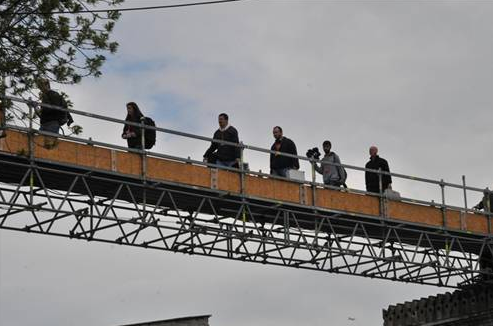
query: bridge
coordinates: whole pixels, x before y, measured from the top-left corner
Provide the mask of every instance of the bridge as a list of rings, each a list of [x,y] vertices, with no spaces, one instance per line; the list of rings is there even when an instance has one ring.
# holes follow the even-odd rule
[[[96,140],[41,132],[33,126],[33,106],[40,104],[11,97],[5,97],[25,112],[30,124],[22,127],[1,116],[3,136],[0,140],[0,229],[49,235],[88,241],[95,241],[195,255],[200,255],[234,260],[413,283],[449,287],[470,285],[493,276],[491,259],[493,250],[490,212],[479,212],[467,207],[467,192],[482,193],[489,190],[446,182],[390,173],[394,177],[435,185],[441,189],[442,203],[437,203],[405,198],[392,200],[381,194],[352,189],[335,188],[315,182],[314,173],[311,181],[287,179],[249,170],[242,163],[239,169],[223,168],[200,161],[143,150],[130,149]],[[464,208],[446,204],[445,188],[461,189],[464,193]],[[213,139],[167,129],[134,124],[138,127],[209,142]],[[126,121],[75,110],[67,110],[74,114],[114,123],[120,128]],[[247,150],[270,154],[270,150],[244,144],[223,143],[240,147],[242,153]],[[58,144],[52,149],[44,148],[45,141],[57,136]],[[342,165],[347,169],[366,170],[360,167]],[[314,163],[313,159],[300,156],[297,158]],[[387,172],[368,170],[381,175]]]

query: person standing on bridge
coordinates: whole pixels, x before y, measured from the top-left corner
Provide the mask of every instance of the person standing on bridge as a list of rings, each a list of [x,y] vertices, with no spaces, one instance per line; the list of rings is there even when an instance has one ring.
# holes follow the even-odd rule
[[[295,155],[297,155],[297,151],[295,143],[290,139],[283,136],[283,129],[279,126],[275,126],[273,129],[273,135],[275,139],[274,143],[271,147],[271,151],[275,151],[275,154],[271,153],[270,156],[270,174],[276,176],[287,177],[287,170],[292,169],[298,170],[300,166],[298,158],[294,158],[281,155],[280,153],[285,153]]]
[[[366,189],[368,192],[379,193],[383,193],[387,188],[391,190],[391,185],[392,181],[391,176],[387,174],[381,174],[381,189],[380,186],[380,178],[378,173],[366,171],[365,174]],[[369,150],[370,159],[365,166],[366,169],[379,170],[379,169],[383,172],[390,172],[388,162],[384,159],[378,156],[378,148],[375,146],[371,146]]]
[[[229,167],[239,166],[240,158],[240,147],[219,143],[213,141],[210,146],[204,154],[203,157],[204,162],[209,163],[216,164],[220,166]],[[218,117],[219,129],[214,133],[213,138],[215,140],[219,140],[234,143],[239,143],[238,131],[234,127],[229,124],[229,116],[225,113],[221,113]]]
[[[122,138],[127,140],[127,144],[129,148],[136,149],[142,149],[142,129],[136,126],[125,124],[123,129]],[[127,111],[127,115],[125,121],[136,123],[141,123],[141,119],[145,117],[144,116],[135,102],[130,102],[126,104]]]
[[[489,194],[485,190],[485,193],[482,200],[475,206],[472,208],[479,210],[483,210],[483,208],[485,212],[492,213],[493,211],[493,192],[490,191]]]
[[[40,131],[44,131],[59,134],[60,127],[66,123],[70,126],[73,121],[71,114],[66,111],[58,110],[54,108],[41,105],[39,110],[36,112],[40,118]],[[68,107],[67,103],[61,94],[51,89],[50,83],[47,79],[41,78],[36,81],[36,82],[40,92],[40,99],[42,104],[47,104],[53,106],[67,109]]]
[[[345,183],[347,175],[345,170],[342,166],[333,164],[341,164],[340,158],[336,153],[331,151],[331,141],[327,140],[323,142],[323,148],[325,155],[321,161],[321,165],[319,166],[315,163],[314,167],[317,172],[323,175],[324,184],[337,187],[344,186],[346,189],[347,187]]]

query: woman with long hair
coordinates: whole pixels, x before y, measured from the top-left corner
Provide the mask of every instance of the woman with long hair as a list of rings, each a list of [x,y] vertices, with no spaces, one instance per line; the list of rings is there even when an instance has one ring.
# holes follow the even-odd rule
[[[136,149],[142,149],[142,129],[136,126],[125,124],[123,129],[122,138],[127,140],[128,147]],[[127,115],[125,121],[136,123],[141,123],[141,119],[145,116],[141,112],[138,106],[135,102],[130,102],[126,104],[127,111]]]

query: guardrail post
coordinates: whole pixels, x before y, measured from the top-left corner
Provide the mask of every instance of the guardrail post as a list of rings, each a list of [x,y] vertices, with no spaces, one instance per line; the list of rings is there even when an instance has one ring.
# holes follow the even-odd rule
[[[445,194],[445,186],[444,181],[442,178],[440,181],[441,193],[442,203],[441,207],[442,215],[442,221],[444,229],[446,227],[447,227],[446,215],[446,211]]]
[[[143,193],[143,197],[142,199],[143,201],[142,220],[144,223],[146,220],[146,203],[147,187],[146,183],[147,177],[147,155],[145,147],[145,132],[146,130],[144,121],[146,117],[142,117],[140,118],[141,128],[141,153],[142,175],[142,179],[144,184]]]
[[[141,128],[141,141],[142,161],[142,176],[144,180],[146,177],[147,167],[145,147],[145,130],[146,132],[144,121],[145,118],[143,117],[140,118]]]
[[[316,178],[315,161],[312,157],[310,160],[312,173],[312,180],[311,184],[312,192],[312,206],[316,206]]]
[[[488,220],[488,232],[490,235],[491,231],[491,219],[493,211],[492,208],[491,196],[492,192],[490,191],[488,187],[485,189],[485,193],[486,199],[484,205],[484,212],[486,213]]]
[[[5,85],[5,76],[2,76],[0,80],[0,138],[2,138],[6,136],[5,130],[4,130],[6,122],[6,107],[4,104],[7,100],[5,97],[6,86]]]
[[[4,104],[5,100],[4,98],[0,98],[0,138],[2,138],[6,136],[5,132],[4,127],[5,129],[6,119],[5,106]]]
[[[465,175],[462,175],[463,195],[464,193],[464,204],[465,212],[467,213],[468,208],[467,199],[467,194],[466,183],[466,179]]]
[[[244,149],[245,149],[242,142],[239,143],[240,153],[240,160],[239,164],[240,174],[240,193],[243,194],[245,193],[245,178],[244,159]]]
[[[30,205],[33,205],[34,197],[34,175],[33,171],[34,167],[34,144],[33,123],[34,115],[33,104],[30,102],[28,102],[29,116],[28,115],[29,122],[28,143],[29,149],[29,153],[30,175]]]
[[[382,169],[380,168],[378,169],[379,187],[379,196],[380,210],[380,214],[382,218],[385,218],[386,216],[386,204],[384,196],[383,186],[382,175]]]

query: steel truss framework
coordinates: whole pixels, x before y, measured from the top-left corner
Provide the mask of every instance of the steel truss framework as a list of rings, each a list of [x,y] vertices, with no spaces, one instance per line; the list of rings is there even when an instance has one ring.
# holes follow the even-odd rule
[[[489,238],[465,233],[447,233],[440,229],[424,228],[375,217],[353,216],[346,213],[252,199],[221,192],[150,180],[134,179],[110,173],[69,169],[60,165],[37,164],[33,162],[0,159],[0,170],[17,172],[2,176],[0,186],[0,228],[11,230],[59,236],[80,240],[95,241],[251,262],[414,283],[451,287],[472,283],[491,274],[489,269],[481,269],[478,257],[493,253],[493,247]]]

